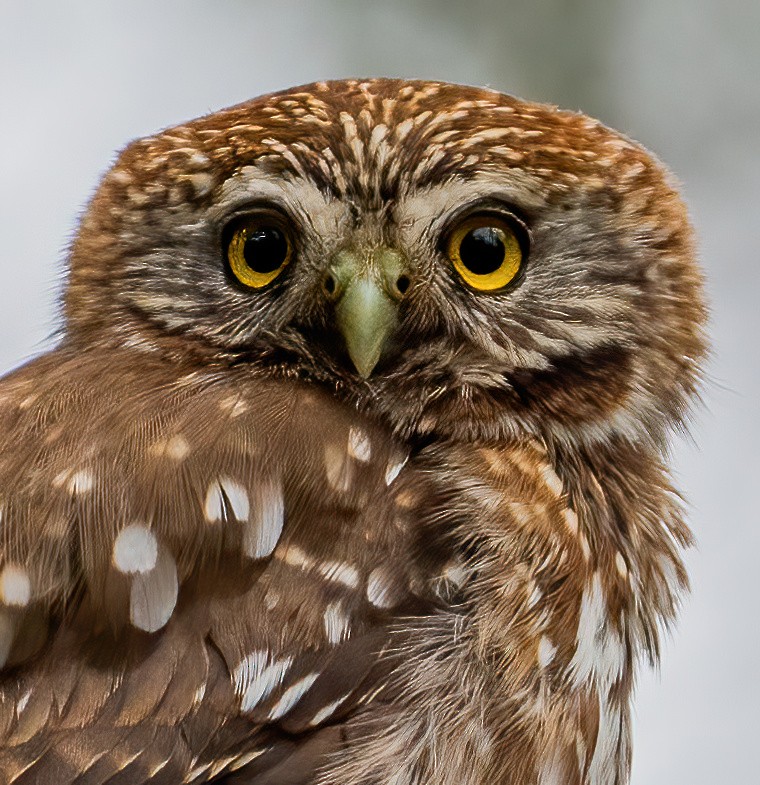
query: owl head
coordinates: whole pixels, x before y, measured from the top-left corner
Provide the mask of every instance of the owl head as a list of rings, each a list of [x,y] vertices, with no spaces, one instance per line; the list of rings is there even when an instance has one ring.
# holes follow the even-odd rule
[[[666,426],[680,420],[704,350],[701,284],[685,209],[662,165],[637,144],[587,117],[482,89],[440,83],[379,80],[319,83],[260,98],[131,143],[105,177],[91,203],[72,248],[70,277],[65,298],[66,340],[80,346],[125,344],[179,363],[200,363],[208,370],[246,363],[254,374],[285,377],[323,386],[387,424],[403,438],[503,439],[522,434],[585,443],[618,438],[662,440]]]

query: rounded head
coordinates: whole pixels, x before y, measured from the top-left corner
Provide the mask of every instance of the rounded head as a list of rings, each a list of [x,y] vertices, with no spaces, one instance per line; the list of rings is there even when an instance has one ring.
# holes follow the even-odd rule
[[[588,117],[479,88],[439,83],[377,79],[319,83],[265,96],[134,142],[123,152],[94,197],[73,246],[66,306],[67,340],[86,346],[119,343],[210,366],[249,363],[253,373],[296,378],[322,385],[373,414],[406,438],[502,439],[524,432],[563,439],[649,438],[660,444],[666,425],[678,422],[694,389],[704,346],[701,283],[685,208],[663,166],[640,146]]]

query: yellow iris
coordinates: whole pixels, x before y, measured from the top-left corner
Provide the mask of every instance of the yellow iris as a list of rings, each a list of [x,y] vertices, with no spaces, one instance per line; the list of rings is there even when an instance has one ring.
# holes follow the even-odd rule
[[[268,285],[278,277],[291,260],[292,254],[292,245],[289,234],[278,226],[253,220],[242,224],[235,229],[230,238],[227,247],[227,257],[230,269],[239,282],[248,287],[257,289]]]
[[[454,229],[449,238],[447,246],[447,253],[456,270],[466,284],[472,288],[481,291],[493,291],[503,288],[513,280],[519,271],[523,258],[523,251],[515,232],[508,222],[492,215],[468,217]]]

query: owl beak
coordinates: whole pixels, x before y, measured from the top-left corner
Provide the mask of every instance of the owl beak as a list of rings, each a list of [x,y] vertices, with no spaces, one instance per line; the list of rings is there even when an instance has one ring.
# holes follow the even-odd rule
[[[326,280],[331,280],[332,298],[334,302],[337,325],[344,339],[347,351],[359,375],[366,379],[372,374],[399,322],[398,303],[405,292],[408,280],[403,271],[405,266],[401,255],[391,249],[381,248],[369,254],[342,252],[331,267]]]

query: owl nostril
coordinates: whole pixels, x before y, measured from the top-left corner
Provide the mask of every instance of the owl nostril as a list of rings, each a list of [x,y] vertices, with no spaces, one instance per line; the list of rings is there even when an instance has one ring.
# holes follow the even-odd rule
[[[337,280],[331,273],[327,273],[323,279],[322,285],[324,291],[330,300],[336,299],[339,294],[339,288]]]
[[[401,274],[397,279],[395,283],[395,288],[398,294],[402,296],[405,295],[408,290],[411,283],[409,276],[405,274]]]

